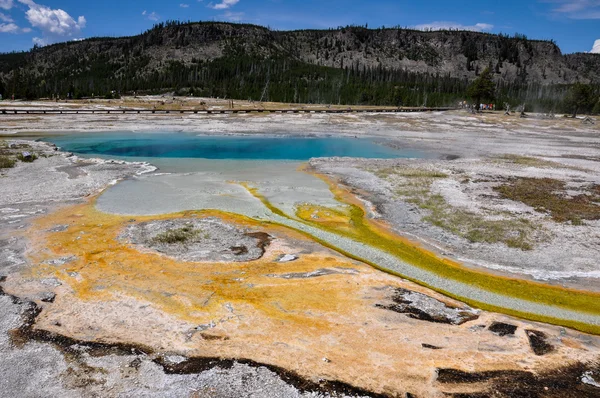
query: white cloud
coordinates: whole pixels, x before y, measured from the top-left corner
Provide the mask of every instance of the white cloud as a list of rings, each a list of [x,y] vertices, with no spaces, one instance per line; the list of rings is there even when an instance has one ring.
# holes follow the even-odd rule
[[[596,40],[591,51],[590,51],[591,53],[600,54],[600,39],[599,39],[597,40]]]
[[[11,23],[15,21],[8,15],[1,13],[0,14],[0,21],[8,23]]]
[[[477,23],[474,25],[465,25],[454,22],[440,21],[436,21],[430,23],[422,24],[412,27],[419,30],[464,30],[480,32],[491,31],[494,26],[490,24],[484,23]]]
[[[141,15],[152,21],[157,21],[161,19],[160,15],[155,12],[148,13],[147,10],[144,10]]]
[[[160,18],[160,14],[159,16],[156,12],[152,12],[148,14],[147,15],[147,19],[151,20],[152,21],[158,21]]]
[[[180,3],[179,7],[180,6],[182,8],[189,8],[189,4],[184,3]]]
[[[43,38],[35,37],[32,40],[35,45],[41,46],[45,46],[49,44],[52,44],[47,40]]]
[[[46,6],[35,3],[33,0],[17,0],[30,8],[26,11],[26,18],[34,28],[38,28],[42,34],[41,38],[37,37],[33,39],[35,44],[44,45],[49,44],[79,35],[82,29],[85,28],[87,22],[84,16],[79,16],[76,20],[62,9],[52,9]]]
[[[244,17],[245,14],[242,12],[235,12],[227,11],[223,14],[219,16],[231,22],[237,22],[241,21]]]
[[[13,23],[0,23],[0,33],[18,33],[21,31],[17,25]]]
[[[15,24],[11,16],[6,14],[0,13],[0,33],[11,33],[15,34],[20,33],[27,33],[31,32],[31,28],[21,28]]]
[[[552,10],[553,14],[561,15],[571,19],[583,20],[584,19],[600,19],[600,0],[543,0],[543,2],[556,4]]]
[[[14,5],[13,0],[0,0],[0,8],[7,10],[11,9],[13,6]]]
[[[236,5],[239,1],[240,0],[221,0],[221,2],[216,4],[211,3],[208,7],[219,10],[222,9],[228,9]]]

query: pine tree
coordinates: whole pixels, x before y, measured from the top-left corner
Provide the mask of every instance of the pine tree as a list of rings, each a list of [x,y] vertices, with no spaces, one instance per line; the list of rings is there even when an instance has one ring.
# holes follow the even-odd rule
[[[476,107],[478,107],[482,99],[489,100],[491,101],[495,99],[496,86],[492,78],[492,74],[489,67],[482,72],[480,76],[471,83],[467,90],[468,96],[475,100]]]
[[[596,103],[592,111],[592,114],[599,115],[600,115],[600,98],[599,98]]]
[[[594,105],[596,98],[594,97],[594,93],[591,86],[579,83],[576,83],[571,89],[568,94],[565,100],[565,105],[568,110],[572,112],[572,117],[575,118],[580,111],[589,111]]]

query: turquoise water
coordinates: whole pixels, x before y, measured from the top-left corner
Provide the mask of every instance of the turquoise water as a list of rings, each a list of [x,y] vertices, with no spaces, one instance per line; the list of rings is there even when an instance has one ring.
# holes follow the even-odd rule
[[[91,133],[57,136],[44,139],[54,143],[66,151],[84,155],[95,155],[117,157],[170,158],[225,159],[266,160],[307,160],[314,157],[335,157],[390,158],[422,158],[424,154],[408,149],[396,149],[383,145],[383,141],[376,142],[371,139],[342,138],[269,137],[225,136],[206,136],[183,133]]]

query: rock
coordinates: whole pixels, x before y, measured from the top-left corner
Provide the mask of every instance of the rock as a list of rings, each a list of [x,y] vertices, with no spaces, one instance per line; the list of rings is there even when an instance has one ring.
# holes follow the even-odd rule
[[[196,327],[195,330],[200,331],[204,331],[208,329],[211,329],[216,327],[216,325],[214,321],[211,321],[211,322],[207,324],[203,324]]]
[[[57,225],[48,230],[50,231],[48,232],[62,232],[66,231],[69,227],[69,225]]]
[[[299,257],[295,255],[287,254],[285,254],[279,258],[278,261],[278,262],[283,263],[294,261],[298,259]]]
[[[151,249],[182,261],[198,262],[202,261],[237,262],[253,261],[261,258],[273,238],[264,232],[250,232],[246,229],[223,221],[215,217],[196,218],[165,220],[159,220],[137,223],[132,222],[119,238],[142,248]]]
[[[47,278],[41,280],[40,283],[45,286],[56,287],[60,286],[63,284],[56,278]]]
[[[486,325],[483,325],[479,324],[481,325],[476,325],[469,327],[469,330],[473,332],[478,332],[484,329],[485,329]]]
[[[376,307],[400,313],[407,314],[412,318],[432,322],[459,325],[479,318],[479,311],[465,305],[459,308],[453,308],[434,298],[421,293],[415,292],[400,288],[390,288],[392,293],[390,299],[394,303],[390,304],[376,304]]]
[[[180,364],[188,360],[186,359],[188,358],[178,355],[169,355],[164,357],[164,361],[169,364],[173,364],[175,365]]]
[[[50,303],[54,302],[56,295],[55,293],[51,292],[44,292],[46,293],[42,293],[41,296],[40,300],[43,302]]]
[[[590,385],[595,387],[600,388],[600,382],[596,381],[593,376],[593,372],[591,370],[589,371],[584,372],[581,378],[582,383]]]
[[[142,362],[140,358],[136,358],[130,362],[127,366],[134,369],[139,370],[140,366],[141,366]]]
[[[304,279],[317,277],[335,274],[358,274],[357,270],[350,268],[336,268],[334,269],[319,269],[314,271],[302,273],[275,274],[269,274],[266,276],[270,277],[286,279]]]
[[[65,257],[61,257],[57,259],[53,259],[45,261],[44,263],[50,265],[56,266],[60,266],[74,261],[77,258],[74,256],[69,256]]]

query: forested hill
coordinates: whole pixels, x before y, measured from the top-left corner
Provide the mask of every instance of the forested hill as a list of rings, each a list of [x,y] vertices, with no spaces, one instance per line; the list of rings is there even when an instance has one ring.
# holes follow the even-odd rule
[[[71,90],[76,96],[105,95],[113,90],[120,92],[150,92],[173,91],[187,92],[195,95],[290,102],[344,103],[349,104],[445,105],[463,97],[467,84],[488,66],[493,70],[498,87],[498,101],[530,102],[543,107],[554,106],[562,97],[568,85],[577,82],[600,84],[600,54],[562,55],[555,42],[463,31],[443,31],[427,32],[395,28],[370,29],[355,27],[324,30],[274,31],[260,26],[211,22],[161,24],[138,36],[119,38],[96,38],[47,46],[22,53],[0,54],[0,93],[6,97],[13,94],[20,98],[48,97],[54,94],[64,96]]]

